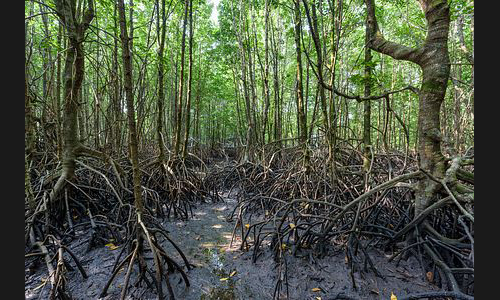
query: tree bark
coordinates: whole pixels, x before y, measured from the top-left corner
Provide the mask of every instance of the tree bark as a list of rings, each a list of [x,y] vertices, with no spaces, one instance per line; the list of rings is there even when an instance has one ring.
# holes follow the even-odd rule
[[[373,158],[371,156],[372,149],[371,140],[371,101],[364,101],[363,122],[363,143],[364,145],[363,168],[366,173],[368,173],[370,168],[371,162]],[[364,97],[370,97],[371,91],[372,57],[371,51],[369,47],[365,47],[365,51],[364,86]],[[369,40],[369,27],[366,23],[365,44],[368,44]]]
[[[275,35],[274,25],[270,27],[272,32],[271,37],[271,41],[273,52],[273,77],[274,99],[274,139],[278,153],[278,159],[281,155],[282,141],[281,143],[282,135],[282,112],[280,100],[279,70],[279,51],[277,38]]]
[[[124,86],[126,99],[129,135],[130,158],[132,163],[133,179],[135,206],[138,214],[142,214],[144,211],[141,190],[141,177],[138,160],[138,146],[135,116],[135,112],[133,94],[132,67],[131,60],[131,55],[129,49],[130,45],[129,44],[125,14],[124,0],[118,0],[118,7],[122,49],[122,58],[124,74]]]
[[[307,1],[303,0],[305,10],[314,44],[316,52],[317,58],[317,71],[316,73],[319,78],[320,82],[324,82],[323,73],[323,53],[319,36],[316,8],[315,2],[313,0],[312,9],[312,19]],[[328,154],[327,163],[333,166],[334,146],[334,139],[332,127],[331,119],[328,112],[328,107],[326,99],[325,89],[323,85],[319,83],[318,87],[323,119],[323,124],[325,128],[325,134],[328,147]]]
[[[239,21],[236,25],[236,20],[235,11],[233,5],[231,6],[232,10],[233,18],[233,25],[238,28],[237,34],[240,58],[241,78],[242,85],[245,102],[245,114],[247,123],[246,140],[246,144],[244,148],[243,161],[253,161],[254,145],[254,135],[255,127],[250,97],[249,95],[247,78],[246,73],[247,64],[246,63],[246,55],[245,46],[243,40],[243,31],[242,27],[246,25],[245,13],[245,9],[243,6],[244,1],[240,0],[240,10]]]
[[[265,0],[265,22],[264,35],[265,33],[264,42],[264,49],[265,53],[264,62],[263,83],[264,103],[263,120],[262,141],[265,145],[265,135],[268,119],[268,113],[270,105],[269,78],[269,54],[268,43],[269,37],[268,39],[269,25],[269,0]],[[269,138],[271,135],[269,133]]]
[[[419,94],[418,132],[418,143],[419,165],[422,169],[437,178],[443,178],[446,166],[444,157],[441,151],[440,108],[445,96],[450,70],[447,42],[450,23],[450,9],[446,0],[419,0],[427,21],[427,37],[422,46],[417,48],[411,48],[386,40],[379,30],[375,15],[375,9],[374,0],[365,0],[368,13],[368,21],[370,37],[369,48],[399,60],[406,60],[418,64],[422,70],[422,82]],[[415,217],[436,200],[436,193],[441,189],[441,185],[428,178],[425,178],[419,181],[415,197]]]
[[[161,28],[161,33],[159,39],[158,62],[158,89],[157,108],[158,108],[156,132],[157,136],[157,140],[159,151],[159,161],[162,165],[165,161],[165,151],[164,147],[165,143],[163,138],[164,110],[164,103],[165,99],[164,90],[164,65],[163,61],[164,57],[164,51],[166,28],[165,0],[162,0],[161,9],[161,18],[158,18],[158,31]],[[160,19],[161,21],[161,26],[160,25]]]
[[[176,108],[175,138],[174,143],[174,156],[178,156],[180,148],[181,140],[182,118],[182,103],[184,83],[184,68],[185,46],[186,32],[188,13],[189,0],[184,0],[185,3],[184,8],[184,18],[182,30],[181,45],[181,49],[179,83],[179,89]]]
[[[118,61],[118,40],[119,39],[115,38],[113,48],[113,106],[114,126],[113,124],[114,132],[114,138],[113,145],[116,151],[120,151],[122,145],[121,141],[122,133],[121,127],[122,121],[122,107],[120,93],[120,81]],[[114,24],[113,28],[115,37],[118,36],[118,32],[117,28],[119,27],[117,21],[118,20],[117,13],[118,8],[115,2],[113,13],[114,13]]]
[[[68,46],[63,74],[64,90],[63,131],[62,129],[63,140],[62,163],[62,174],[50,194],[51,201],[53,201],[62,187],[66,184],[66,180],[74,180],[75,162],[80,145],[78,139],[78,125],[77,118],[79,105],[78,100],[84,76],[84,60],[83,43],[86,30],[94,17],[94,4],[92,0],[88,2],[88,6],[82,18],[82,22],[78,22],[74,14],[76,7],[76,0],[68,1],[59,0],[55,1],[57,13],[65,27],[68,35]]]
[[[191,91],[192,82],[193,55],[192,51],[193,45],[193,28],[192,5],[192,0],[189,0],[189,52],[188,73],[187,96],[186,101],[185,122],[184,143],[183,141],[182,156],[184,160],[187,155],[188,142],[189,138],[190,128],[190,121],[191,113],[190,115],[191,106],[191,102],[192,90]]]
[[[307,120],[305,112],[305,108],[303,94],[302,76],[301,39],[302,24],[301,20],[300,11],[300,0],[294,0],[294,17],[295,29],[294,31],[295,35],[296,57],[296,100],[298,121],[299,133],[299,140],[301,144],[303,151],[303,166],[307,169],[309,165],[309,157],[307,133]]]

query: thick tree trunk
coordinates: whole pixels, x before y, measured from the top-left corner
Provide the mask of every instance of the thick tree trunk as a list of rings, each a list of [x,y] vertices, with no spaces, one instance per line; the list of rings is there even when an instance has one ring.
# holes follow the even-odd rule
[[[446,169],[444,157],[441,151],[440,108],[443,102],[445,96],[450,70],[450,64],[447,45],[450,20],[449,7],[446,0],[441,1],[422,1],[421,4],[426,16],[428,23],[428,35],[424,46],[425,50],[420,61],[420,65],[423,73],[422,83],[419,98],[418,138],[419,140],[418,151],[420,158],[420,167],[434,176],[438,178],[443,178]],[[420,182],[418,191],[416,194],[415,215],[417,215],[436,200],[434,196],[439,189],[441,189],[441,185],[429,179],[425,179]]]
[[[449,66],[442,65],[442,61],[447,61],[448,55],[442,51],[436,51],[436,58],[429,60],[429,63],[422,67],[423,71],[423,81],[419,97],[418,140],[418,150],[420,162],[420,167],[437,178],[443,178],[446,170],[445,160],[441,150],[440,112],[440,108],[444,98],[449,72]],[[420,181],[416,194],[415,211],[416,216],[436,200],[434,195],[442,188],[440,184],[430,179],[425,179]],[[435,67],[441,65],[440,69]]]
[[[446,169],[445,160],[441,150],[440,109],[445,96],[450,70],[450,64],[447,45],[450,22],[450,13],[448,4],[446,0],[431,1],[427,0],[420,0],[420,4],[427,20],[427,36],[424,44],[417,48],[411,48],[388,41],[380,33],[375,16],[374,0],[365,0],[368,12],[368,22],[371,37],[369,47],[374,50],[400,60],[406,60],[418,64],[422,70],[422,82],[419,97],[418,136],[418,151],[420,168],[437,178],[443,178]],[[435,201],[437,192],[441,189],[441,185],[428,178],[424,178],[419,181],[415,196],[415,217]]]
[[[78,123],[77,118],[79,105],[78,100],[84,76],[84,61],[83,42],[86,30],[89,26],[94,16],[94,10],[93,1],[89,1],[87,9],[83,15],[81,23],[78,23],[74,15],[75,1],[70,2],[59,0],[56,3],[56,10],[66,29],[68,36],[69,46],[66,53],[66,58],[63,76],[64,86],[64,99],[63,122],[62,138],[63,142],[62,161],[62,175],[56,183],[50,195],[50,199],[53,201],[62,187],[66,184],[66,180],[74,180],[75,163],[80,145],[78,138]]]
[[[62,162],[63,172],[70,181],[74,176],[75,164],[75,160],[77,156],[77,149],[79,145],[78,134],[78,114],[80,106],[78,102],[79,98],[78,95],[81,95],[81,90],[84,74],[84,57],[82,41],[70,39],[70,44],[67,53],[63,75],[64,85],[64,92],[63,129],[63,153]],[[84,124],[80,124],[83,132]]]
[[[80,91],[83,74],[83,53],[79,55],[79,59],[77,52],[82,51],[81,44],[71,45],[67,52],[63,77],[64,83],[64,95],[63,124],[63,152],[62,161],[63,173],[69,181],[74,177],[76,150],[79,144],[78,135],[78,96]],[[75,71],[75,75],[73,79],[73,67]]]

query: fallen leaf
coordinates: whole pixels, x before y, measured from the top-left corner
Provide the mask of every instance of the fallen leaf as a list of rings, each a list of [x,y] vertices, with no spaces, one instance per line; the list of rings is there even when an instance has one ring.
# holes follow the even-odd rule
[[[287,246],[284,242],[281,246],[284,251],[287,247]]]
[[[234,271],[228,276],[232,277],[238,272]]]
[[[104,246],[108,247],[109,250],[114,250],[118,248],[120,248],[112,243],[109,243]]]
[[[289,225],[291,229],[293,229],[297,226],[293,223],[290,223]]]
[[[391,291],[391,300],[397,300],[397,298]]]
[[[321,288],[312,288],[311,291],[313,292],[317,292],[321,291]]]
[[[316,300],[322,300],[322,298],[320,297],[315,297]]]
[[[230,278],[227,277],[225,278],[221,278],[220,281],[226,281]]]
[[[426,273],[427,280],[432,283],[433,281],[433,276],[434,276],[433,272],[430,271]]]
[[[245,224],[245,227],[248,228],[250,227],[250,224]]]

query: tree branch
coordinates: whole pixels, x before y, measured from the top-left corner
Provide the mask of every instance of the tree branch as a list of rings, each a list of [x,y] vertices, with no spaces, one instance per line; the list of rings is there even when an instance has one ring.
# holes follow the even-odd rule
[[[414,48],[409,47],[393,42],[386,40],[380,31],[378,25],[375,14],[375,7],[374,0],[364,0],[367,7],[367,19],[369,38],[368,47],[380,53],[388,55],[396,59],[410,61],[420,65],[422,53],[424,53],[424,49],[422,47]]]

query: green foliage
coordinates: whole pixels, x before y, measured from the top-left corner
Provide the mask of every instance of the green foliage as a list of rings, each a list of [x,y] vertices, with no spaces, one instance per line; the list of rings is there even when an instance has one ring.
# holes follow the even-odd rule
[[[254,88],[255,102],[252,108],[260,125],[264,115],[265,0],[243,1],[244,9],[239,1],[221,0],[218,6],[219,14],[218,25],[210,21],[212,6],[207,0],[193,1],[194,31],[193,57],[192,118],[196,109],[195,100],[199,99],[200,128],[203,141],[209,141],[215,130],[221,141],[239,136],[242,140],[247,127],[241,82],[241,55],[237,40],[239,22],[244,15],[247,22],[241,25],[247,66],[246,72],[250,90]],[[324,49],[324,72],[329,83],[330,70],[334,68],[334,86],[348,94],[361,96],[366,82],[370,82],[374,95],[408,86],[421,87],[419,67],[373,52],[372,62],[364,62],[365,19],[366,15],[364,1],[343,1],[340,8],[337,2],[316,1],[321,45]],[[101,104],[101,129],[114,125],[111,112],[115,89],[115,75],[118,75],[118,93],[122,100],[121,80],[122,76],[119,25],[115,19],[115,0],[95,1],[95,16],[84,42],[85,56],[84,105],[89,123],[95,116],[95,100],[98,94]],[[270,103],[266,136],[270,136],[275,122],[274,117],[275,108],[274,95],[280,95],[283,124],[283,134],[292,137],[296,135],[295,80],[296,71],[293,13],[290,1],[268,0],[269,10],[268,72]],[[34,112],[39,116],[47,110],[55,115],[56,59],[60,59],[63,66],[66,45],[57,43],[59,21],[53,13],[30,17],[41,12],[40,4],[26,0],[25,7],[27,72],[30,89],[38,95]],[[139,119],[143,118],[142,139],[151,139],[155,131],[148,127],[155,123],[158,71],[158,9],[155,1],[134,0],[133,15],[134,30],[133,49],[133,72]],[[450,80],[444,111],[448,113],[443,119],[445,130],[451,130],[455,123],[453,116],[456,97],[461,97],[460,112],[465,113],[471,110],[473,98],[473,65],[466,65],[473,50],[473,27],[474,3],[470,0],[450,1],[451,21],[449,45],[450,60],[462,64],[452,67],[452,77],[462,82]],[[376,13],[381,31],[388,40],[412,47],[419,47],[426,38],[426,22],[418,1],[386,0],[376,2]],[[172,109],[179,83],[181,30],[183,14],[182,2],[166,1],[167,12],[165,53],[163,59],[166,114],[165,118],[166,136],[170,136],[172,128]],[[316,68],[316,55],[305,12],[301,3],[303,31],[302,50],[307,53],[312,62],[307,70],[308,57],[303,55],[304,86],[308,88],[308,123],[313,119],[318,81],[311,68]],[[391,103],[399,115],[404,116],[413,142],[416,137],[418,96],[410,92],[391,95]],[[349,115],[349,125],[354,131],[348,131],[346,135],[356,139],[362,126],[362,105],[334,96],[333,102],[338,112],[337,126]],[[372,123],[381,131],[385,114],[383,100],[372,104]],[[468,127],[468,140],[473,141],[473,126],[468,117],[462,117],[462,127]],[[43,82],[52,90],[51,99],[42,99]],[[313,130],[323,127],[319,105]],[[250,87],[248,58],[250,52],[253,64],[253,81]],[[274,85],[275,60],[278,64],[278,91]],[[367,79],[363,73],[366,66],[372,67],[372,76]],[[115,42],[118,42],[118,65],[114,66]],[[397,123],[390,130],[395,134],[401,129]],[[331,56],[336,49],[335,65],[331,67]],[[458,24],[463,35],[463,45],[459,38]],[[338,50],[331,45],[339,38]],[[90,129],[91,135],[97,135],[96,130]],[[340,11],[343,19],[337,24]],[[130,8],[126,0],[127,15]],[[42,17],[48,19],[45,26]],[[50,0],[47,5],[54,8]],[[185,78],[187,78],[187,56]]]

